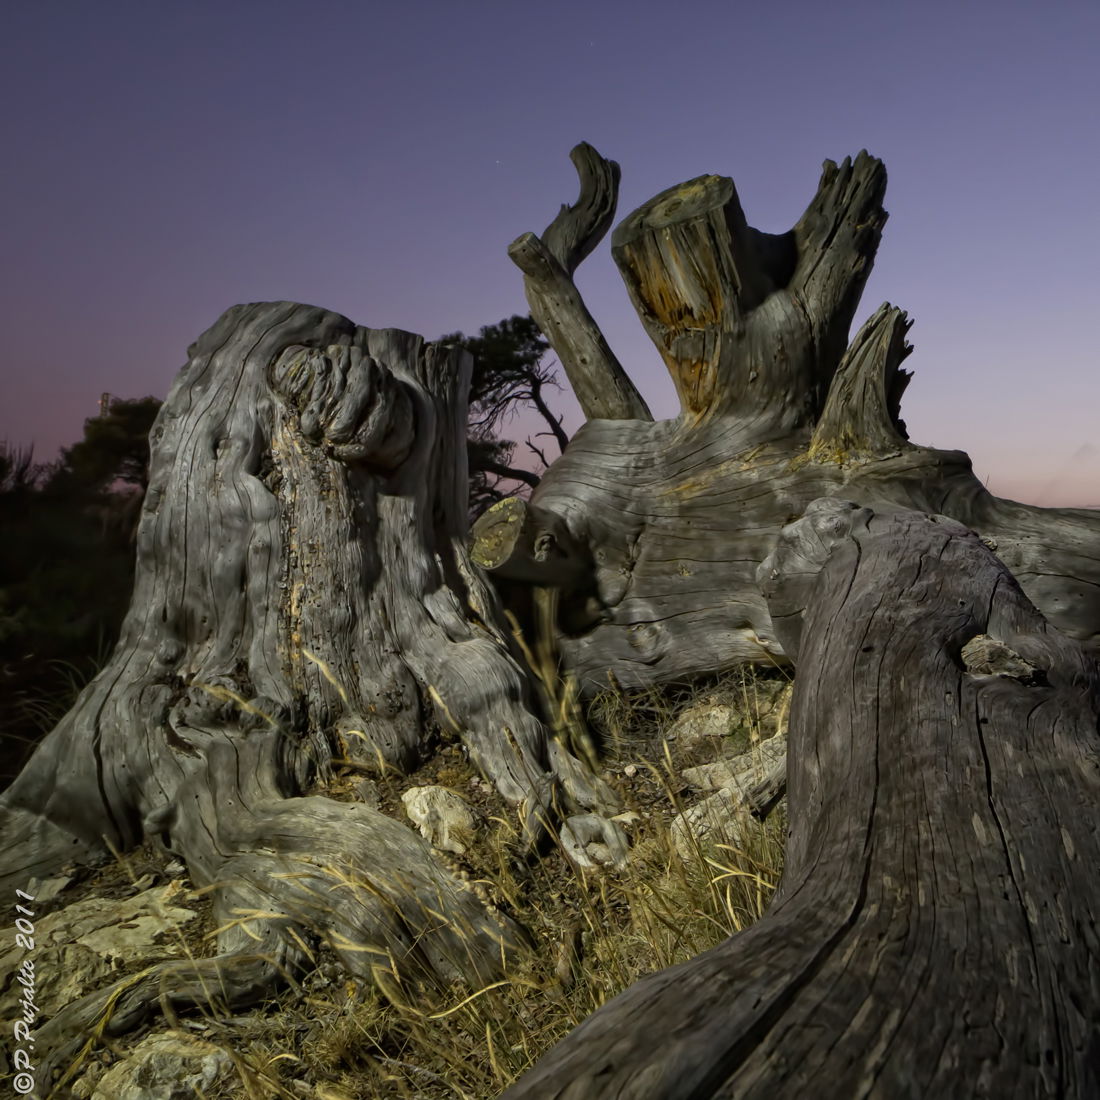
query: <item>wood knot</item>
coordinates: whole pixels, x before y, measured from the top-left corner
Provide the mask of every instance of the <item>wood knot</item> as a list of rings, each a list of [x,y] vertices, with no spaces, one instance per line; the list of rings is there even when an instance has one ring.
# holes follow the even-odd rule
[[[1015,679],[1029,686],[1043,686],[1048,684],[1046,672],[1017,653],[1002,641],[986,634],[982,634],[974,637],[962,647],[961,658],[966,671],[972,675],[992,675]]]

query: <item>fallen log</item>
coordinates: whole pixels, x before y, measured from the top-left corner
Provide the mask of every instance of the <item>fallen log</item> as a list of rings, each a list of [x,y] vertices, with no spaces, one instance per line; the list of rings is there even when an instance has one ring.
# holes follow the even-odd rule
[[[610,246],[638,316],[670,373],[680,400],[679,416],[654,422],[600,334],[572,279],[572,271],[606,229],[617,192],[619,168],[584,144],[574,151],[582,195],[538,237],[524,234],[509,253],[522,271],[530,309],[557,354],[587,418],[525,505],[507,502],[486,513],[474,527],[474,555],[495,577],[560,589],[563,618],[557,629],[563,660],[586,696],[607,687],[609,673],[625,689],[673,682],[750,661],[770,665],[786,659],[753,576],[782,526],[801,515],[811,500],[832,495],[879,507],[950,515],[995,543],[998,555],[1051,624],[1100,653],[1100,511],[1038,508],[995,497],[984,488],[963,451],[938,450],[910,440],[900,411],[908,379],[910,318],[888,302],[873,313],[846,348],[849,331],[887,219],[885,165],[865,152],[838,165],[827,160],[814,198],[788,233],[762,233],[748,224],[732,179],[708,174],[671,188],[640,206],[614,229]],[[572,227],[564,240],[584,239],[583,250],[563,245],[562,222]]]
[[[833,499],[814,502],[801,520],[787,527],[760,572],[784,649],[798,661],[789,733],[789,842],[781,887],[763,921],[694,959],[641,980],[592,1015],[504,1094],[507,1100],[700,1100],[712,1097],[1082,1097],[1100,1096],[1100,668],[1081,644],[1048,625],[1004,566],[977,536],[951,519],[912,512],[881,513]]]

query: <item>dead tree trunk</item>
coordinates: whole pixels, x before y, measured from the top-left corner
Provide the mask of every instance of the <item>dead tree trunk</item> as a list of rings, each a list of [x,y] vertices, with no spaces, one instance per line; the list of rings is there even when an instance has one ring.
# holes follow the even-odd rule
[[[231,308],[194,346],[153,428],[151,477],[138,533],[135,592],[117,647],[108,664],[39,749],[0,802],[0,880],[12,890],[71,861],[88,861],[156,834],[186,860],[196,885],[215,885],[220,956],[194,965],[168,964],[124,992],[91,997],[52,1020],[38,1038],[63,1058],[110,1003],[114,1013],[106,1031],[123,1030],[162,1004],[204,1000],[211,989],[231,1004],[245,1003],[303,965],[315,944],[329,945],[354,975],[395,964],[406,973],[485,980],[522,941],[519,930],[433,862],[429,847],[412,830],[367,807],[323,797],[333,762],[409,770],[437,725],[460,734],[472,760],[520,810],[531,837],[550,808],[560,771],[583,800],[583,768],[548,738],[530,703],[529,688],[492,591],[467,557],[465,435],[469,355],[395,330],[369,330],[321,309],[283,302]]]
[[[581,200],[558,216],[541,238],[529,233],[515,241],[510,254],[523,271],[531,311],[556,351],[588,418],[526,504],[513,502],[486,513],[475,527],[474,558],[502,576],[561,589],[560,646],[586,692],[607,685],[609,674],[626,687],[673,680],[743,661],[780,661],[784,656],[753,574],[780,529],[816,498],[838,493],[863,502],[951,515],[986,537],[1051,623],[1095,650],[1100,650],[1100,512],[1035,508],[992,497],[977,480],[966,454],[912,445],[899,416],[899,402],[910,374],[900,367],[909,352],[906,314],[884,303],[845,350],[848,332],[886,220],[884,166],[865,152],[839,166],[827,161],[815,197],[791,232],[772,236],[748,226],[731,179],[707,175],[666,191],[626,218],[612,235],[612,251],[639,316],[670,371],[681,401],[679,417],[654,424],[581,300],[570,274],[606,231],[615,199],[619,169],[586,145],[573,151],[582,182]]]
[[[1100,863],[1100,669],[1083,647],[1046,623],[999,560],[968,530],[943,516],[880,514],[835,499],[819,501],[788,529],[761,571],[786,647],[798,660],[789,736],[790,837],[781,887],[762,922],[688,962],[645,978],[597,1011],[505,1094],[508,1100],[703,1100],[710,1097],[1091,1097],[1100,1095],[1100,886],[1094,870]]]

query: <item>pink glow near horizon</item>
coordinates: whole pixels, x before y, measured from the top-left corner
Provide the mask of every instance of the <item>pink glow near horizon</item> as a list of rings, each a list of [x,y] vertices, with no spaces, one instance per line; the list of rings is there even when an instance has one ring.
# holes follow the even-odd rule
[[[856,324],[886,298],[914,316],[911,385],[901,409],[914,442],[968,451],[978,474],[999,494],[1045,505],[1100,505],[1099,363],[1092,319],[1100,289],[1092,260],[1100,232],[1094,111],[1100,96],[1100,8],[1093,4],[962,6],[936,1],[902,10],[864,2],[822,6],[804,1],[745,14],[729,4],[699,2],[694,19],[669,20],[667,6],[644,0],[555,4],[553,20],[527,5],[314,5],[304,34],[299,9],[272,2],[264,18],[207,0],[169,8],[121,0],[109,5],[23,5],[10,12],[0,79],[9,83],[3,139],[11,168],[0,180],[8,221],[0,439],[34,447],[42,460],[79,437],[103,390],[125,397],[165,396],[190,342],[236,302],[287,298],[327,306],[373,327],[403,327],[432,338],[525,311],[521,280],[505,249],[521,231],[540,230],[577,188],[567,150],[583,138],[623,165],[619,218],[662,189],[707,171],[733,176],[750,223],[770,232],[790,228],[812,196],[821,162],[868,149],[887,164],[889,219]],[[586,301],[658,416],[674,414],[671,385],[631,310],[605,242],[577,273]]]

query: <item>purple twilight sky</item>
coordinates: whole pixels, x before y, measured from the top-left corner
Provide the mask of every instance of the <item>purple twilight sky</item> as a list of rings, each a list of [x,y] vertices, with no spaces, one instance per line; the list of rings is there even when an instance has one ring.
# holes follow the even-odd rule
[[[7,6],[2,53],[5,236],[0,437],[45,459],[79,437],[101,394],[164,397],[190,343],[231,304],[284,298],[325,306],[372,327],[402,327],[433,338],[526,311],[520,278],[505,249],[523,230],[540,231],[577,189],[568,149],[585,139],[623,166],[618,218],[666,187],[709,171],[734,177],[749,223],[772,233],[790,228],[814,193],[822,162],[867,149],[887,163],[889,220],[855,325],[887,299],[913,316],[914,378],[901,410],[915,442],[967,450],[993,491],[1037,504],[1100,505],[1100,386],[1097,337],[1100,145],[1100,6],[1093,0],[890,3],[585,1],[429,0],[289,3],[254,0],[44,0]],[[605,242],[577,273],[589,306],[658,417],[676,414],[672,386],[632,311]],[[580,419],[570,399],[568,428]]]

